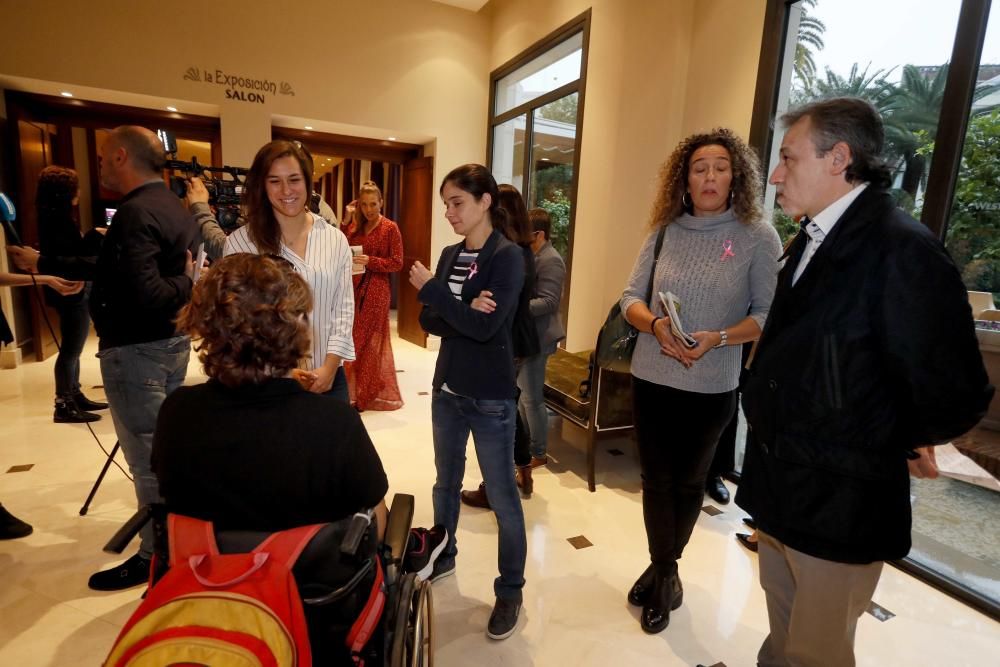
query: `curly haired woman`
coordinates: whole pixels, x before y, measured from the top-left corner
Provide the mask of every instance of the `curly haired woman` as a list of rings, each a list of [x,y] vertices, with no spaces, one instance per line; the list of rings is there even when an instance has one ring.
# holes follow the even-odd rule
[[[683,593],[676,565],[697,521],[708,471],[719,436],[737,407],[736,391],[741,363],[741,344],[759,338],[774,293],[781,245],[775,229],[762,219],[761,200],[762,177],[757,156],[730,130],[718,129],[684,139],[661,169],[659,190],[651,218],[651,231],[641,249],[621,301],[622,312],[640,334],[632,360],[634,416],[642,471],[643,510],[651,563],[629,592],[628,602],[643,608],[640,620],[643,631],[656,634],[668,626],[670,611],[681,605]],[[672,333],[670,320],[658,295],[672,292],[682,304],[679,318],[695,344],[690,345]],[[662,232],[662,247],[654,266],[654,249]],[[654,270],[651,293],[646,293]]]

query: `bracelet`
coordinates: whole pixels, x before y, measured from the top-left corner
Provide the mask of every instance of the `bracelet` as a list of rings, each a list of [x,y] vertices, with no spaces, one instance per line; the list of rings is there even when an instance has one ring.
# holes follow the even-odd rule
[[[721,338],[719,343],[713,347],[720,348],[726,346],[728,341],[728,335],[727,331],[723,329],[717,333],[719,333]]]
[[[650,328],[650,333],[655,336],[655,325],[658,320],[663,319],[662,315],[661,317],[654,317],[654,318],[651,323]]]

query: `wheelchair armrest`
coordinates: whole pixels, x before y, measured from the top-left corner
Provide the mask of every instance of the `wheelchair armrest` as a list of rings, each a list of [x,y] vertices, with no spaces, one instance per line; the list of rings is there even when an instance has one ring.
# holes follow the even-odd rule
[[[389,549],[393,563],[397,564],[401,562],[404,557],[413,518],[415,502],[414,496],[407,494],[398,494],[394,495],[388,516],[387,525],[383,542]]]
[[[138,509],[134,515],[111,537],[104,547],[104,551],[108,553],[121,554],[134,537],[141,529],[153,517],[153,507],[149,505],[144,505]]]

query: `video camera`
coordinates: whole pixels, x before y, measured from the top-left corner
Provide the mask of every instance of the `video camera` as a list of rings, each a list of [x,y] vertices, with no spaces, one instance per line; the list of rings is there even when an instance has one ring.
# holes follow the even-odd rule
[[[201,178],[209,195],[209,204],[214,207],[218,224],[227,234],[239,227],[240,210],[245,178],[249,169],[229,166],[218,167],[201,165],[195,155],[190,162],[168,159],[165,167],[175,172],[180,172],[180,176],[172,174],[170,178],[170,189],[180,198],[186,197],[188,182],[191,177]],[[177,150],[176,140],[171,132],[159,130],[158,134],[166,152],[175,158]]]

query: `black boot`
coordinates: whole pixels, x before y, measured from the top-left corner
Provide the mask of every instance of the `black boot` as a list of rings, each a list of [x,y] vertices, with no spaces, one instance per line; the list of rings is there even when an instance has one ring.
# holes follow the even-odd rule
[[[655,584],[655,569],[651,563],[637,580],[628,593],[628,602],[634,606],[643,606],[648,598]]]
[[[92,422],[100,420],[101,416],[93,413],[82,411],[75,403],[72,399],[68,399],[56,398],[53,421],[56,423],[81,423]]]
[[[706,481],[706,493],[714,500],[720,504],[728,504],[730,501],[730,495],[728,490],[720,476],[709,476]]]
[[[82,411],[88,411],[103,410],[108,408],[108,403],[90,400],[81,392],[77,392],[72,395],[72,398],[77,407]]]
[[[670,612],[680,607],[683,600],[683,590],[679,578],[676,574],[672,577],[666,579],[657,574],[655,578],[655,583],[648,600],[643,607],[640,619],[640,624],[643,631],[650,634],[659,633],[667,627],[669,623]]]
[[[0,504],[0,540],[15,539],[30,535],[33,531],[32,526],[12,515]]]

